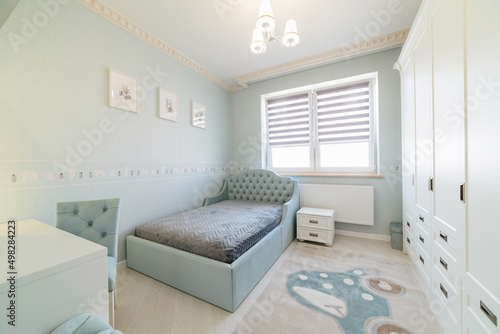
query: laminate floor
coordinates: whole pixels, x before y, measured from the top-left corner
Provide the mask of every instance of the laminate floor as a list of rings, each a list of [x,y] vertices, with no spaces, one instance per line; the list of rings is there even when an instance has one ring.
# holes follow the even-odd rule
[[[267,285],[282,263],[286,259],[297,244],[296,239],[286,250],[235,312],[231,313],[175,289],[129,268],[119,269],[118,274],[116,291],[115,328],[126,334],[216,334],[231,334]],[[392,249],[389,242],[364,239],[336,234],[332,247],[323,246],[325,252],[339,250],[348,251],[391,259],[393,262],[407,263],[407,256],[400,251]]]

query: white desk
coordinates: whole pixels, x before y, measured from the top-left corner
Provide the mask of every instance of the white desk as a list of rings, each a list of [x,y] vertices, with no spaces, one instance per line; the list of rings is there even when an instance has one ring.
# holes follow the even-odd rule
[[[17,222],[16,227],[16,259],[15,268],[17,272],[15,305],[16,309],[15,328],[8,324],[10,320],[7,316],[11,298],[9,298],[10,283],[6,281],[9,270],[7,261],[8,233],[7,223],[0,224],[0,333],[48,333],[67,320],[78,314],[88,312],[95,313],[107,320],[109,316],[108,303],[107,248],[35,220],[31,219]]]

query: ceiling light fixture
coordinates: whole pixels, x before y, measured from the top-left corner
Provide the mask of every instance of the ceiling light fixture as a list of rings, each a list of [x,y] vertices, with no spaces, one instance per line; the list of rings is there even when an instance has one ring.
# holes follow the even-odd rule
[[[275,21],[270,0],[262,0],[260,7],[259,16],[257,20],[256,27],[253,31],[252,38],[252,42],[250,45],[251,52],[255,54],[263,54],[267,49],[267,42],[279,41],[283,46],[288,47],[296,46],[299,42],[299,37],[295,20],[291,19],[287,21],[283,37],[275,36],[274,31],[275,25]]]

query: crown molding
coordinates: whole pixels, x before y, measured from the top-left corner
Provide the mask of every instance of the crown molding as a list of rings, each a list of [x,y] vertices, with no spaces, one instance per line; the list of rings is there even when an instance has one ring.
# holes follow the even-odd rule
[[[402,31],[398,32],[360,43],[349,45],[275,66],[249,73],[233,78],[237,85],[231,85],[222,80],[194,61],[155,36],[125,16],[106,4],[99,0],[75,0],[76,2],[92,11],[152,46],[225,89],[229,91],[236,91],[248,87],[249,83],[263,80],[293,72],[337,61],[344,60],[357,56],[363,55],[399,46],[405,42],[408,35],[409,30]]]
[[[242,75],[234,78],[239,85],[245,87],[250,83],[282,75],[288,73],[302,70],[308,68],[348,59],[356,56],[360,56],[396,47],[404,44],[409,33],[409,29],[380,37],[372,40],[337,48],[332,50],[285,63],[272,67]]]
[[[399,57],[393,68],[400,71],[405,67],[413,53],[413,51],[421,37],[427,25],[429,18],[431,14],[436,8],[440,1],[430,0],[423,0],[421,5],[413,22],[411,30],[408,36],[407,41],[402,49]]]
[[[144,41],[164,53],[171,57],[205,77],[229,91],[234,90],[234,86],[228,84],[188,57],[161,40],[140,26],[111,7],[98,0],[75,0],[75,1],[123,29]]]

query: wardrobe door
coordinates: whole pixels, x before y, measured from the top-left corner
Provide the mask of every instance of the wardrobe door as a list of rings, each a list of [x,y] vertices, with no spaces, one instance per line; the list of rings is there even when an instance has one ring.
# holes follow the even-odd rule
[[[414,86],[415,75],[414,72],[414,61],[412,56],[403,69],[402,74],[402,100],[403,111],[402,115],[403,143],[403,210],[405,217],[404,219],[409,219],[413,220],[415,216],[415,130],[415,109]]]
[[[453,237],[456,241],[462,244],[465,221],[464,185],[465,177],[464,82],[464,44],[463,1],[451,0],[442,0],[433,16],[432,22],[433,40],[433,107],[434,126],[433,185],[434,213],[433,222],[439,226],[441,233],[449,237]]]
[[[500,232],[499,204],[500,198],[500,105],[500,0],[467,0],[465,13],[466,21],[466,87],[467,107],[466,111],[467,179],[466,269],[464,280],[464,292],[466,296],[464,310],[470,319],[476,319],[488,328],[489,332],[500,333],[500,244],[499,240]]]
[[[432,214],[432,194],[431,189],[433,140],[432,131],[432,57],[431,30],[429,24],[425,30],[414,51],[415,69],[415,126],[416,140],[415,171],[416,203],[417,215],[421,217],[420,221],[429,224]]]

